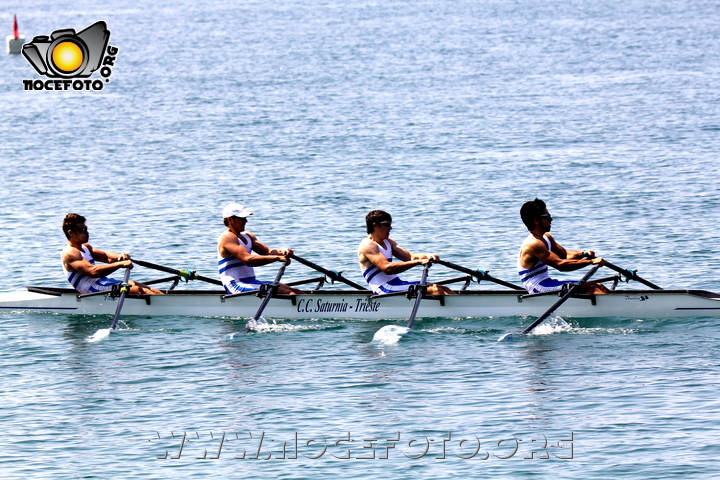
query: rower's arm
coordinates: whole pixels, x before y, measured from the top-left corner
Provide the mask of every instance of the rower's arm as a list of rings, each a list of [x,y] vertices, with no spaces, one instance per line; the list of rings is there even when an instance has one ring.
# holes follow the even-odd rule
[[[576,259],[579,258],[591,258],[589,259],[595,258],[595,252],[591,250],[584,250],[578,251],[570,250],[566,250],[566,258]]]
[[[260,244],[265,250],[267,252],[262,254],[267,255],[281,255],[287,257],[291,256],[294,254],[293,250],[288,248],[277,249],[271,249],[263,244],[259,242],[256,243]]]
[[[547,235],[551,242],[552,251],[557,254],[560,258],[565,259],[579,259],[584,258],[595,259],[595,252],[591,250],[581,250],[579,251],[567,249],[555,241],[551,235],[547,234]]]
[[[255,267],[266,265],[278,261],[288,261],[287,257],[280,254],[270,254],[270,249],[255,238],[253,234],[248,234],[252,242],[252,250],[259,254],[254,254],[248,253],[244,246],[240,245],[237,240],[237,236],[232,234],[223,236],[220,240],[219,247],[221,254],[224,252],[234,256],[248,266]]]
[[[366,242],[361,249],[359,253],[367,259],[371,263],[378,268],[385,274],[398,274],[408,270],[413,267],[427,263],[428,260],[422,260],[420,259],[412,260],[410,252],[403,249],[391,241],[393,255],[404,261],[396,262],[390,262],[379,250],[378,245],[374,242]]]
[[[292,249],[287,248],[281,249],[272,249],[263,243],[258,240],[253,234],[247,232],[247,235],[250,237],[253,244],[252,249],[257,253],[264,256],[273,256],[282,257],[277,261],[283,261],[289,264],[291,261],[289,257],[294,254],[293,253]]]
[[[107,252],[100,250],[94,248],[88,244],[86,244],[94,260],[105,263],[112,263],[121,262],[127,260],[131,260],[130,254],[125,253]]]
[[[602,258],[584,258],[580,255],[576,257],[576,251],[568,251],[554,241],[552,243],[554,251],[548,250],[544,242],[538,240],[529,245],[524,253],[534,256],[544,263],[560,271],[574,271],[592,264],[602,263]]]
[[[117,262],[98,264],[92,264],[78,253],[77,256],[66,257],[65,260],[66,265],[68,265],[74,270],[86,276],[93,278],[100,278],[111,274],[121,268],[133,268],[132,260],[125,260]]]
[[[395,257],[403,261],[430,260],[439,260],[439,255],[420,253],[413,253],[402,247],[401,247],[391,239],[388,240],[391,242],[392,252]],[[427,261],[423,261],[421,264],[429,263]]]

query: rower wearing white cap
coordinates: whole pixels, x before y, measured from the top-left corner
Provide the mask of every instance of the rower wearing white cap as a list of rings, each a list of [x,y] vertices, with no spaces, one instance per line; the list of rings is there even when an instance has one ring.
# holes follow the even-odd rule
[[[227,292],[233,294],[258,289],[262,283],[269,284],[273,282],[258,280],[255,276],[254,267],[266,265],[275,262],[290,262],[289,256],[293,253],[291,249],[271,249],[257,239],[255,235],[245,230],[247,222],[247,217],[253,214],[242,205],[234,202],[224,207],[222,214],[224,225],[228,228],[220,236],[218,242],[218,268],[221,280]],[[302,291],[283,284],[279,284],[278,293],[283,294],[302,294]]]

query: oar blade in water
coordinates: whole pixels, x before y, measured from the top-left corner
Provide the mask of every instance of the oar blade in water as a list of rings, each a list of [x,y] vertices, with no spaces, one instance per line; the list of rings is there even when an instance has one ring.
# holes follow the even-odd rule
[[[119,318],[125,297],[129,289],[128,282],[131,268],[127,268],[124,275],[122,285],[117,307],[109,329],[99,329],[90,339],[90,341],[95,342],[108,337],[111,331],[116,329]]]
[[[95,333],[92,337],[88,338],[88,342],[97,342],[109,337],[111,331],[112,330],[108,328],[106,329],[101,329],[96,332]]]
[[[401,327],[393,325],[389,325],[382,328],[374,335],[373,339],[381,343],[397,343],[401,337],[407,334],[413,326],[414,320],[427,285],[428,270],[432,264],[430,261],[429,263],[425,264],[420,282],[415,291],[416,295],[415,301],[408,321],[407,327]]]

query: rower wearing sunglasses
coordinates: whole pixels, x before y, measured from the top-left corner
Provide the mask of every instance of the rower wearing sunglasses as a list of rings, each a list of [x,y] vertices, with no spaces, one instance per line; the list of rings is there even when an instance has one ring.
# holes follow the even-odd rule
[[[366,228],[369,235],[360,244],[358,251],[358,258],[363,275],[373,292],[379,294],[403,291],[408,290],[408,286],[419,284],[419,281],[403,281],[396,275],[419,265],[424,265],[434,260],[438,260],[439,256],[432,254],[420,254],[412,253],[397,244],[389,235],[392,228],[392,219],[389,213],[381,210],[375,210],[366,215]],[[434,284],[428,284],[427,293],[431,295],[455,294],[452,290],[446,287]],[[392,256],[401,261],[392,262]]]
[[[123,284],[121,280],[106,277],[121,268],[133,269],[133,265],[130,255],[125,253],[106,252],[93,247],[88,243],[89,235],[85,217],[75,213],[68,213],[64,219],[62,227],[68,241],[61,254],[62,262],[67,279],[79,293],[84,294],[110,290],[114,284]],[[160,290],[132,280],[127,282],[130,287],[129,292],[133,294],[163,294]]]
[[[518,272],[524,287],[530,294],[558,290],[566,283],[577,283],[573,280],[560,280],[552,279],[548,273],[548,265],[560,271],[573,271],[590,265],[604,264],[604,259],[596,258],[593,250],[579,251],[569,250],[558,244],[550,233],[553,219],[542,200],[537,199],[527,202],[521,208],[521,219],[529,231],[528,237],[524,240],[519,253],[517,263]],[[601,294],[608,293],[608,289],[601,284],[592,282],[585,282],[579,292],[587,294]]]

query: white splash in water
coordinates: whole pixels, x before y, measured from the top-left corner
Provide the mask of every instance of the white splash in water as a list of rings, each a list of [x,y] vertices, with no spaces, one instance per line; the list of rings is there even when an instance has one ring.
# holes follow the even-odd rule
[[[559,317],[551,317],[544,322],[540,325],[535,328],[530,334],[533,335],[549,335],[557,333],[566,332],[570,332],[573,328],[570,324],[566,322],[563,318]]]
[[[288,323],[284,323],[278,324],[273,318],[272,323],[267,322],[264,318],[260,317],[257,322],[249,321],[247,325],[254,333],[262,333],[285,332],[296,331],[317,330],[330,329],[337,327],[334,325],[302,324],[297,325]],[[234,332],[228,335],[228,339],[234,339],[239,337],[245,335],[245,332]]]
[[[88,342],[97,342],[106,338],[110,336],[111,329],[107,328],[109,329],[101,329],[96,332],[93,336],[88,338]]]
[[[410,330],[406,327],[395,325],[388,325],[383,327],[374,334],[373,341],[385,345],[392,344],[396,344],[403,336],[407,334]]]

